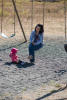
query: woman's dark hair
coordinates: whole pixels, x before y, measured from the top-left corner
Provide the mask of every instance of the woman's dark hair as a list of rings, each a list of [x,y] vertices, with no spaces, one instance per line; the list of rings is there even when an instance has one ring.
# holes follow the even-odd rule
[[[37,24],[35,28],[35,30],[36,32],[36,28],[39,27],[40,27],[39,35],[40,33],[41,35],[44,31],[43,25],[41,24]]]

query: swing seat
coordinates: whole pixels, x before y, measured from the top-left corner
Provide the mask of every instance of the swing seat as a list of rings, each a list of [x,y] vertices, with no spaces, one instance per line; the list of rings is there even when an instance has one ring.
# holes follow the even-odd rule
[[[67,53],[67,44],[64,44],[64,48]]]
[[[9,37],[14,37],[16,35],[14,34],[13,34]]]
[[[7,38],[9,37],[4,34],[4,33],[0,33],[1,36],[5,38]]]
[[[0,37],[1,36],[7,39],[8,38],[14,37],[16,35],[14,34],[13,34],[9,37],[3,33],[0,33]]]

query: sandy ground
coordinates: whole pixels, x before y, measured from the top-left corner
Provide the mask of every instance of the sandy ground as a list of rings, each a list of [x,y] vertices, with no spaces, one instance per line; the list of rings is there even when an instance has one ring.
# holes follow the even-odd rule
[[[0,100],[67,100],[67,86],[66,88],[67,80],[67,55],[64,49],[64,40],[56,39],[57,40],[45,38],[44,44],[43,48],[36,52],[35,51],[36,59],[34,64],[30,64],[28,58],[27,60],[28,54],[28,43],[21,45],[15,47],[19,49],[18,54],[19,57],[22,61],[27,62],[24,66],[20,65],[17,65],[11,64],[11,59],[10,61],[9,54],[11,49],[12,48],[1,51],[0,52]]]
[[[35,53],[36,59],[34,64],[30,64],[28,58],[28,48],[29,42],[19,45],[16,44],[19,43],[23,40],[24,41],[22,33],[17,19],[16,17],[16,33],[15,37],[12,38],[8,38],[7,40],[0,36],[0,100],[67,100],[67,60],[67,54],[64,49],[64,43],[67,43],[64,39],[65,36],[64,31],[65,33],[64,12],[64,7],[62,2],[60,5],[55,3],[51,4],[47,3],[45,6],[45,18],[44,31],[45,29],[44,36],[44,44],[43,48],[36,52]],[[11,46],[18,48],[19,51],[18,52],[19,59],[27,63],[23,66],[21,65],[11,64],[11,61],[9,57],[9,54],[12,47],[10,48],[9,47]],[[14,23],[13,19],[6,17],[6,21],[4,18],[3,23],[3,33],[4,33],[9,37],[10,37],[10,35],[14,33]],[[23,17],[21,17],[22,24],[27,38],[30,36],[31,28],[31,17],[32,16],[28,15],[28,18],[27,15],[26,16],[23,20]],[[44,21],[42,20],[43,16],[39,17],[36,17],[42,15],[42,9],[41,10],[41,14],[38,11],[40,11],[35,9],[34,10],[34,15],[36,11],[36,14],[38,16],[34,16],[33,23],[33,28],[39,21],[39,23]],[[25,7],[26,11],[30,9],[31,11],[30,4],[23,7]],[[3,49],[5,48],[9,48],[9,49]],[[40,6],[38,6],[38,9],[39,9]],[[30,13],[32,12],[28,13],[28,14],[32,14]],[[34,7],[37,8],[37,6]],[[25,13],[27,12],[22,12]],[[42,8],[42,6],[40,7]],[[28,7],[29,9],[27,9]],[[22,8],[21,10],[23,10]],[[39,13],[40,15],[38,15]],[[8,20],[9,18],[9,22]],[[26,18],[27,17],[27,20]],[[14,45],[15,43],[15,46]],[[37,13],[38,12],[38,14]]]

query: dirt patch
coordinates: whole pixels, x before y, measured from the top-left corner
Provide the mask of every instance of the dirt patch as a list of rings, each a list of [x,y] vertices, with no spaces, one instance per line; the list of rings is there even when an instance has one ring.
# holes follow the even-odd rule
[[[51,3],[48,2],[45,7],[46,14],[45,17],[45,22],[44,31],[45,29],[44,36],[44,44],[43,48],[36,52],[35,53],[36,58],[35,62],[36,63],[32,65],[29,63],[28,56],[28,47],[29,43],[28,42],[24,44],[18,45],[17,44],[18,43],[21,41],[24,41],[23,36],[18,23],[17,18],[16,19],[16,35],[14,38],[8,39],[7,40],[2,37],[0,37],[0,76],[0,100],[42,100],[40,99],[47,100],[67,100],[67,86],[66,88],[67,80],[67,54],[64,49],[64,42],[65,44],[64,35],[64,17],[63,3],[62,1],[60,5],[54,2],[55,6]],[[18,48],[18,55],[21,60],[28,63],[26,64],[28,65],[23,66],[12,64],[10,59],[9,56],[10,51],[12,47],[10,48],[8,49],[3,49],[9,46],[11,45],[9,44],[16,44],[15,46],[12,46]],[[22,24],[23,22],[23,27],[27,37],[28,40],[30,35],[31,29],[31,15],[28,16],[27,14],[26,16],[23,21],[22,16],[21,18]],[[6,20],[4,20],[3,28],[4,28],[3,32],[8,36],[9,36],[13,33],[13,28],[14,22],[13,24],[12,19],[9,19],[11,22],[11,23],[9,22],[7,17],[6,16]],[[36,17],[35,15],[34,19],[33,28],[40,20],[42,23],[42,16],[40,17]],[[38,11],[39,7],[41,8],[41,16],[42,14],[42,3],[40,6],[40,3],[38,7],[36,6],[37,10],[34,9],[34,13]],[[31,14],[30,9],[30,2],[29,5],[29,9],[26,8],[28,8],[27,4],[24,6]],[[28,14],[26,13],[28,12],[24,12],[24,13]],[[5,24],[8,23],[8,25]],[[40,14],[39,11],[38,13]],[[37,4],[33,4],[35,5]],[[57,8],[56,6],[57,4]],[[37,16],[39,16],[38,14]],[[60,17],[61,15],[61,19]],[[13,19],[13,16],[12,17]],[[8,31],[5,31],[6,30]]]
[[[19,100],[22,100],[22,97],[25,98],[27,98],[26,100],[36,100],[36,99],[48,94],[49,96],[49,93],[53,93],[52,91],[56,92],[53,90],[57,89],[57,92],[60,88],[61,86],[62,90],[63,91],[60,91],[55,94],[55,93],[51,95],[50,96],[45,98],[47,100],[52,100],[53,97],[53,100],[61,99],[62,98],[66,98],[67,91],[65,87],[65,89],[63,89],[65,86],[67,82],[67,55],[64,49],[64,41],[58,40],[49,39],[48,41],[46,40],[44,41],[44,45],[42,49],[36,52],[36,58],[35,63],[34,65],[30,65],[30,64],[25,67],[26,66],[22,66],[11,64],[10,61],[9,57],[10,49],[4,50],[5,51],[0,51],[0,78],[0,96],[2,99],[9,100],[16,100],[13,98],[16,98],[18,100],[17,98],[19,98]],[[18,54],[21,60],[29,63],[29,60],[27,59],[28,55],[28,46],[29,44],[25,43],[27,44],[24,44],[16,47],[20,50],[19,51]],[[46,87],[46,90],[47,91],[42,92]],[[22,95],[21,97],[17,97],[20,95]],[[54,84],[53,86],[51,85]],[[40,96],[39,94],[40,92]],[[42,99],[44,100],[44,98]],[[46,86],[45,85],[46,83]],[[23,99],[24,100],[26,99]]]

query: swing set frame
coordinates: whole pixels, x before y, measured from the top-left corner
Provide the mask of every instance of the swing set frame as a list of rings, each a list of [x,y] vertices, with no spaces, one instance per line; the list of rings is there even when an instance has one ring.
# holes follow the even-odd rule
[[[16,0],[12,0],[12,1],[14,8],[14,35],[13,33],[10,37],[16,36],[15,35],[15,13],[17,17],[18,18],[19,24],[23,34],[25,41],[26,42],[27,41],[23,27],[21,23],[21,21],[16,7]],[[66,13],[66,0],[64,0],[64,23],[65,27],[64,25],[65,29],[63,30],[65,30],[64,34],[65,32],[65,41],[66,39],[66,34],[67,30],[66,29],[67,26],[66,23],[67,25],[66,20],[67,22],[66,16],[67,18]],[[2,0],[2,10],[1,23],[1,31],[0,35],[1,35],[5,38],[10,38],[8,37],[3,33],[2,32],[3,17],[3,7],[4,5],[3,4],[4,0]],[[33,5],[34,0],[31,0],[31,4],[32,2],[31,7],[32,7],[31,10],[31,32],[33,28],[33,13],[34,3]],[[43,3],[43,25],[44,27],[44,23],[45,19],[44,21],[45,11],[45,3],[46,1],[47,3],[47,0],[45,0],[45,2],[44,1],[42,1]]]
[[[16,4],[16,0],[12,0],[12,1],[14,8],[14,34],[13,34],[9,37],[7,36],[3,33],[2,32],[3,26],[2,28],[3,24],[3,6],[4,8],[3,2],[5,1],[2,0],[2,10],[1,23],[1,31],[0,35],[5,38],[9,38],[15,36],[15,15],[16,13],[19,23],[20,27],[24,37],[26,43],[27,41],[23,27],[21,23],[21,21],[17,10],[16,6],[15,2]]]

